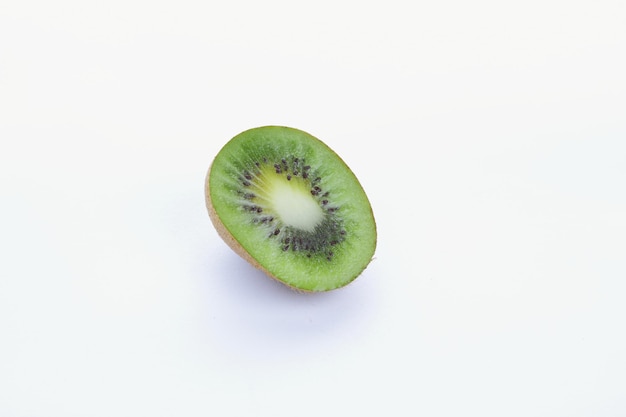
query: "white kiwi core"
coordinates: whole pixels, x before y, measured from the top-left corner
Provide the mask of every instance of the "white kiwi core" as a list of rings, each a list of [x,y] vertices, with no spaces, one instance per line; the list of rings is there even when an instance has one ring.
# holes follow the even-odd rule
[[[265,192],[268,205],[284,224],[308,232],[313,232],[316,226],[322,222],[324,218],[324,211],[319,204],[311,194],[310,190],[300,178],[294,178],[287,180],[282,176],[275,176],[270,174],[267,179]]]

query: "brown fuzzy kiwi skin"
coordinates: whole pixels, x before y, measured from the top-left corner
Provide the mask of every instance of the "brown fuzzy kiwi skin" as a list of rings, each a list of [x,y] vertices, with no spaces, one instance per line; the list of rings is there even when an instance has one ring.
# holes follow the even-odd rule
[[[262,271],[269,277],[299,293],[313,293],[313,291],[304,290],[290,285],[274,276],[259,263],[246,251],[225,226],[219,217],[212,204],[210,189],[210,176],[212,167],[212,163],[205,178],[205,200],[210,220],[213,224],[219,235],[230,248],[242,258],[256,268]]]

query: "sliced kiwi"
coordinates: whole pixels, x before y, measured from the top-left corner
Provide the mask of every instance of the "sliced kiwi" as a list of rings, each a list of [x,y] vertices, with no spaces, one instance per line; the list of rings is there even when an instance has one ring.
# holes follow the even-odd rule
[[[267,126],[248,130],[234,137],[220,151],[214,160],[206,178],[206,202],[210,217],[219,234],[233,250],[253,265],[283,284],[302,291],[326,291],[344,286],[352,281],[367,267],[373,256],[376,244],[376,225],[368,198],[356,177],[339,156],[321,141],[307,133],[293,128],[276,126]]]

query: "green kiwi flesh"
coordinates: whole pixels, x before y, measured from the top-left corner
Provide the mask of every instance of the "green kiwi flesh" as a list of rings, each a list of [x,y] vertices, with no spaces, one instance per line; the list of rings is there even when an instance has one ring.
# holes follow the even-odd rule
[[[250,263],[281,283],[300,291],[326,291],[345,286],[356,278],[368,266],[376,247],[376,226],[369,200],[355,175],[335,152],[318,139],[298,129],[278,126],[266,126],[247,130],[234,137],[220,150],[210,167],[205,184],[206,202],[210,217],[219,234],[231,248]]]

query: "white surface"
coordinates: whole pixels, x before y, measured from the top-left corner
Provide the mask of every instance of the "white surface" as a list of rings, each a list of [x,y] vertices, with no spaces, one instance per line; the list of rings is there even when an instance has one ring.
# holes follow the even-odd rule
[[[4,417],[93,416],[283,416],[364,415],[459,416],[625,416],[626,404],[626,7],[624,1],[432,2],[125,1],[3,1],[0,6],[0,415]],[[203,180],[211,160],[225,142],[240,131],[265,124],[289,125],[311,132],[335,149],[357,173],[372,202],[380,231],[376,259],[358,280],[343,290],[319,295],[298,295],[263,277],[230,251],[213,230],[204,207]]]

